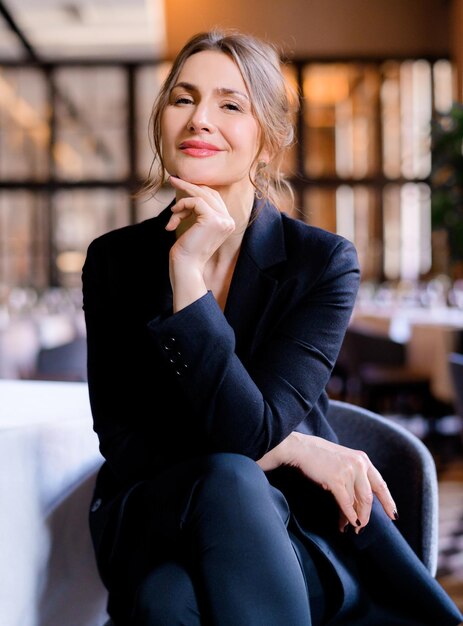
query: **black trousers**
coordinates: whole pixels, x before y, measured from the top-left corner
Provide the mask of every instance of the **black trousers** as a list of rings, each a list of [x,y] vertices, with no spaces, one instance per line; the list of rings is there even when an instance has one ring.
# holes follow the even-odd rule
[[[288,527],[290,519],[289,507],[281,492],[270,484],[265,474],[253,460],[237,454],[214,454],[189,461],[170,469],[154,479],[140,484],[125,507],[122,523],[111,547],[109,611],[117,626],[252,626],[318,626],[325,622],[326,602],[323,576],[309,552]]]
[[[99,566],[109,591],[108,611],[116,626],[408,626],[438,625],[431,620],[415,617],[415,607],[397,604],[385,585],[379,597],[369,583],[378,579],[380,574],[362,566],[358,554],[349,550],[350,541],[337,530],[337,507],[329,494],[300,477],[283,496],[278,480],[271,481],[255,462],[242,455],[222,453],[192,459],[170,468],[152,479],[138,484],[106,532],[105,547],[99,554]],[[313,548],[305,533],[298,526],[294,512],[301,518],[314,517],[313,532],[328,539],[329,558]],[[339,577],[331,566],[333,560],[342,563],[350,581],[348,595],[343,594]]]

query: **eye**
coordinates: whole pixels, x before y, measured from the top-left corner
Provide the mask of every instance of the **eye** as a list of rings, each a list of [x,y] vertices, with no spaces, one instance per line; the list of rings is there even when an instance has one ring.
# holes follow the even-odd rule
[[[222,108],[232,111],[238,111],[242,112],[243,110],[241,106],[236,103],[232,102],[227,102],[222,105]]]
[[[179,96],[175,98],[174,99],[174,104],[176,105],[180,105],[191,104],[194,102],[193,101],[190,97],[184,96]]]

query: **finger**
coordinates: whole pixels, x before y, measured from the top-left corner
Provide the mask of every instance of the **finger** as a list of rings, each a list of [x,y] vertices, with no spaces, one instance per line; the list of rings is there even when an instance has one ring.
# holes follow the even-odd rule
[[[215,211],[210,202],[198,196],[188,196],[178,200],[171,208],[172,213],[178,214],[187,211],[189,216],[192,212],[198,215],[218,215],[217,211]]]
[[[190,217],[192,213],[192,209],[184,209],[178,208],[174,213],[174,207],[172,207],[173,214],[171,216],[165,227],[166,230],[171,231],[175,230],[182,221]]]
[[[185,192],[192,196],[200,196],[206,199],[215,198],[219,195],[216,191],[205,185],[200,185],[186,181],[178,177],[170,176],[168,182],[175,188]]]
[[[172,215],[164,228],[168,231],[172,231],[176,230],[179,225],[182,221],[180,216],[178,215]]]
[[[203,222],[207,221],[211,226],[214,225],[218,232],[225,233],[227,236],[235,231],[235,222],[226,209],[222,212],[215,210],[209,202],[199,197],[186,197],[181,199],[172,207],[172,211],[181,216],[181,220],[189,216],[194,212],[197,222]]]
[[[358,520],[356,532],[358,533],[362,527],[369,523],[373,501],[373,494],[372,487],[368,478],[367,469],[363,466],[357,474],[354,487],[355,489],[355,502],[354,506],[357,513],[357,518]]]
[[[368,475],[372,490],[377,497],[390,519],[397,521],[399,519],[397,507],[386,483],[382,476],[375,466],[371,465],[368,472]]]
[[[371,464],[366,454],[362,452],[355,451],[345,463],[343,475],[343,484],[338,482],[337,489],[331,490],[340,507],[342,512],[353,527],[357,533],[368,523],[370,516],[373,500],[373,496],[372,489],[367,474],[369,467]]]
[[[331,492],[335,499],[340,509],[341,513],[345,518],[349,524],[356,528],[359,526],[360,522],[359,523],[357,512],[354,505],[355,503],[355,499],[353,493],[350,493],[345,484],[339,483],[336,487],[332,488]]]
[[[173,175],[168,177],[168,183],[172,185],[173,187],[178,188],[184,190],[190,189],[191,190],[196,190],[200,188],[200,185],[195,184]]]
[[[170,176],[169,182],[177,189],[190,196],[203,198],[209,205],[217,211],[220,211],[228,214],[227,208],[219,192],[205,185],[200,185],[175,177]]]
[[[345,533],[348,529],[350,525],[349,521],[345,515],[342,511],[340,511],[339,516],[339,520],[338,525],[340,532]]]

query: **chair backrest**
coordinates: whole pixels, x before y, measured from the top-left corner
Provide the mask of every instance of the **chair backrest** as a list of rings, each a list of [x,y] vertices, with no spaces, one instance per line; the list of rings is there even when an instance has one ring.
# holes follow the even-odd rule
[[[463,353],[452,352],[449,355],[448,359],[455,398],[455,409],[459,417],[463,418]]]
[[[397,525],[402,534],[431,573],[435,575],[437,570],[438,548],[438,488],[436,466],[431,453],[421,440],[400,425],[384,417],[355,405],[336,400],[330,400],[328,420],[339,438],[341,444],[352,448],[364,450],[385,479],[397,505],[400,517]]]

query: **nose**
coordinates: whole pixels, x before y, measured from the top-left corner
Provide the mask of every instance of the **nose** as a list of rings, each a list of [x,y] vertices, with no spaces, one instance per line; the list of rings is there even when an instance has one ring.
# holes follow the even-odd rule
[[[190,117],[188,121],[188,130],[191,132],[212,132],[214,126],[213,122],[211,118],[211,113],[206,103],[200,103],[195,106]]]

